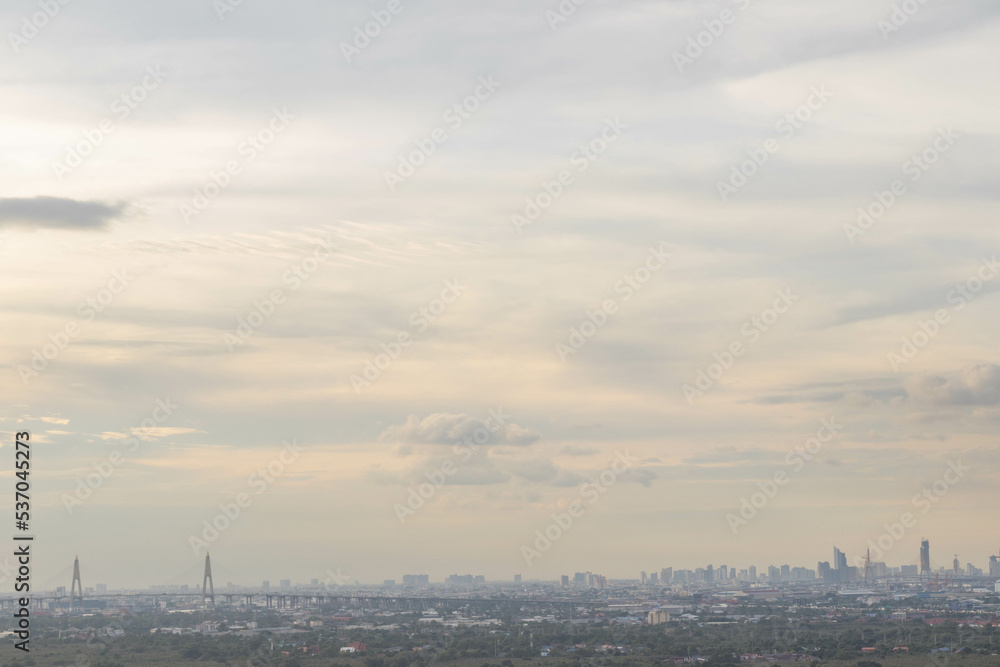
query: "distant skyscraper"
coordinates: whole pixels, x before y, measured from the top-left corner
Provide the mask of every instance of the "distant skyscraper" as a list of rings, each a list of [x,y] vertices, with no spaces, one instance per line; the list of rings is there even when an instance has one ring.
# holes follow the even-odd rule
[[[833,569],[839,570],[847,568],[847,563],[846,554],[838,549],[835,545],[834,548],[834,554],[833,561],[832,565]]]
[[[569,586],[569,576],[567,575],[562,575],[561,578],[561,582],[562,586],[567,587]]]
[[[989,576],[994,577],[1000,577],[1000,558],[997,556],[990,556],[989,563]]]
[[[514,583],[520,584],[522,581],[522,575],[520,574],[516,574],[518,575],[514,575]]]
[[[662,568],[660,574],[660,579],[663,584],[668,585],[671,583],[673,576],[673,572],[672,568]]]
[[[645,571],[641,571],[640,576],[640,583],[644,586],[648,584],[648,576],[646,572]]]
[[[750,581],[757,581],[757,570],[756,566],[749,566],[748,571]]]
[[[961,568],[959,559],[956,553],[953,562],[953,574],[957,576],[961,573]]]
[[[931,574],[929,545],[929,541],[922,538],[920,550],[920,576]]]

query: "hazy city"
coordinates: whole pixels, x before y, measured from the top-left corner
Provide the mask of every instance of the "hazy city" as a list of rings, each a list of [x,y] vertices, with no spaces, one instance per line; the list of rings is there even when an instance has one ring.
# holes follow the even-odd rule
[[[170,667],[193,664],[259,667],[765,667],[1000,667],[1000,347],[1000,2],[976,0],[6,0],[0,9],[0,506],[8,520],[0,562],[0,667]]]

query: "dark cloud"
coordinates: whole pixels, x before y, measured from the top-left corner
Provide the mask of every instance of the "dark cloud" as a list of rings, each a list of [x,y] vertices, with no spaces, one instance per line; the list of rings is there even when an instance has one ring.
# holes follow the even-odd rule
[[[422,419],[411,415],[403,425],[391,426],[381,434],[382,441],[451,445],[462,442],[466,437],[479,444],[528,445],[538,440],[540,436],[534,430],[525,428],[513,423],[504,423],[497,429],[495,419],[485,420],[463,414],[434,413]],[[489,437],[483,439],[483,432]],[[491,432],[490,426],[497,430]]]
[[[34,228],[74,229],[83,230],[98,230],[106,228],[111,222],[122,217],[128,206],[122,202],[112,204],[95,201],[82,201],[66,198],[40,196],[32,198],[0,198],[0,227],[19,226]]]
[[[994,405],[1000,402],[1000,365],[992,364],[977,364],[963,369],[953,376],[922,376],[912,379],[907,386],[907,390],[912,398],[922,403],[937,405]]]

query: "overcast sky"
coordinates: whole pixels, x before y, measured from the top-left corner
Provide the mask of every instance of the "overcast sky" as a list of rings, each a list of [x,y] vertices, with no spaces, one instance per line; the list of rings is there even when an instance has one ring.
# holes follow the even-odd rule
[[[279,2],[77,0],[64,5],[14,0],[0,10],[5,43],[0,50],[0,284],[4,506],[12,504],[14,432],[30,430],[37,575],[43,586],[69,585],[74,554],[79,554],[85,586],[196,583],[208,544],[218,583],[345,578],[373,583],[417,573],[554,579],[583,569],[623,578],[665,567],[801,565],[813,568],[838,545],[852,559],[909,511],[915,519],[878,559],[893,565],[916,563],[920,538],[931,539],[934,567],[959,559],[983,568],[999,546],[983,527],[995,525],[1000,405],[997,204],[1000,6],[986,0],[913,3],[910,16],[887,0],[690,2],[630,0]],[[575,507],[572,525],[548,546],[536,536]],[[237,519],[216,519],[238,497],[245,502]],[[230,523],[214,538],[203,522]]]

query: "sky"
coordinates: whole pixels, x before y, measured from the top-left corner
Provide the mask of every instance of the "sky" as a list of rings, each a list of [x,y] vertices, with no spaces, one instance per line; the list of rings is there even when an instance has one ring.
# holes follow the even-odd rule
[[[916,564],[920,538],[931,540],[932,566],[985,566],[999,548],[994,536],[1000,406],[997,149],[1000,145],[1000,5],[982,0],[893,4],[886,0],[807,1],[409,0],[350,2],[15,0],[0,8],[0,183],[0,430],[4,506],[13,510],[15,432],[31,432],[31,521],[38,587],[68,586],[77,554],[86,586],[132,587],[199,581],[207,549],[219,584],[272,580],[378,583],[412,573],[552,580],[581,570],[627,579],[664,568],[806,566],[831,560],[833,547],[895,565]]]

